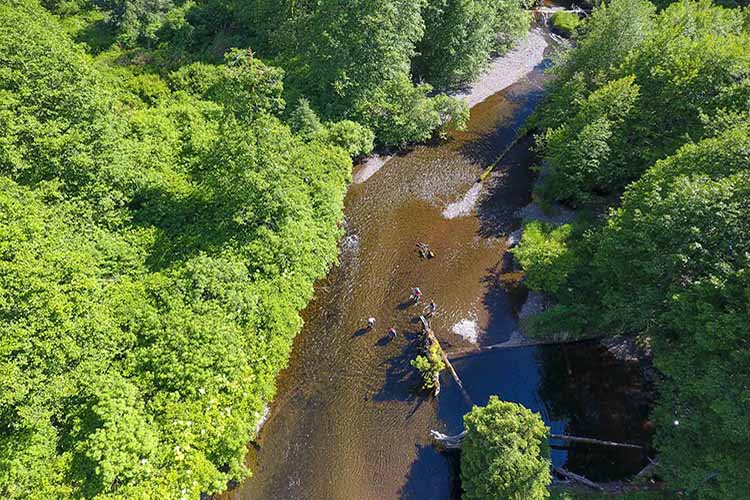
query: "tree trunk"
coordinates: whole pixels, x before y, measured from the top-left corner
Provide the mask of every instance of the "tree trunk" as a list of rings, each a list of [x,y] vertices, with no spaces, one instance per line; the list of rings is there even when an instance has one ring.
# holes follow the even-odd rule
[[[659,467],[659,462],[648,457],[649,464],[644,467],[639,473],[634,476],[633,480],[636,481],[648,478],[651,476],[655,469]]]
[[[466,434],[465,430],[459,434],[455,435],[446,435],[439,432],[440,431],[431,430],[430,433],[432,437],[436,444],[443,448],[448,449],[460,449],[463,443]]]
[[[419,318],[422,323],[427,342],[428,350],[433,343],[437,345],[442,358],[447,368],[458,387],[465,401],[470,409],[473,405],[473,402],[456,371],[441,346],[437,338],[431,330],[428,320],[422,315]]]
[[[593,482],[583,476],[576,474],[559,467],[552,466],[552,468],[555,472],[561,476],[582,484],[599,491],[604,491],[604,488],[596,483]]]
[[[562,345],[578,343],[602,339],[602,336],[590,337],[565,340],[531,340],[518,342],[508,341],[481,347],[467,351],[461,351],[450,353],[450,358],[455,360],[493,350],[500,350],[526,347],[544,345]]]
[[[565,435],[557,434],[550,434],[550,439],[557,439],[565,441],[581,443],[624,448],[639,449],[643,449],[643,447],[639,445],[601,440],[596,439]]]

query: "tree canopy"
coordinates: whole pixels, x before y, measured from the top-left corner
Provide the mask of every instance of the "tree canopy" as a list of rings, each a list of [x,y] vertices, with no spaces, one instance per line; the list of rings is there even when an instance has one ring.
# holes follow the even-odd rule
[[[743,449],[748,437],[750,406],[750,346],[746,326],[750,320],[750,290],[747,279],[750,249],[749,231],[750,130],[746,124],[750,113],[750,35],[744,11],[722,8],[703,1],[676,2],[655,15],[653,6],[638,0],[615,0],[595,10],[586,26],[581,44],[561,61],[550,95],[533,122],[540,127],[540,151],[551,172],[538,194],[547,202],[558,200],[595,212],[587,224],[577,220],[571,228],[529,228],[516,252],[529,275],[528,286],[553,294],[557,304],[531,322],[535,334],[600,334],[633,336],[650,348],[661,377],[654,417],[657,424],[656,442],[664,473],[670,484],[705,499],[736,498],[746,495],[744,472],[750,464]],[[618,40],[620,50],[594,57],[591,44],[600,39]]]
[[[266,405],[274,397],[274,379],[287,361],[293,337],[301,327],[299,312],[312,297],[313,285],[336,260],[344,196],[353,159],[371,153],[376,143],[393,146],[426,140],[450,126],[461,127],[469,117],[466,105],[416,80],[411,68],[425,34],[427,1],[377,0],[299,2],[258,0],[13,0],[0,4],[0,332],[0,495],[4,498],[194,498],[225,489],[230,481],[246,478],[245,448]],[[489,47],[498,35],[511,44],[527,27],[518,3],[512,3],[514,30],[485,29],[480,37],[450,42],[468,65],[473,43],[483,47],[470,61],[473,75],[490,57]]]
[[[509,50],[529,29],[530,14],[524,1],[452,0],[360,0],[345,2],[326,0],[312,2],[257,0],[201,0],[186,2],[171,0],[84,0],[66,1],[46,0],[45,5],[64,18],[66,28],[93,51],[147,66],[163,75],[190,62],[221,63],[226,50],[233,47],[251,48],[258,55],[284,71],[284,98],[292,104],[303,98],[324,121],[350,120],[374,131],[378,144],[394,147],[425,140],[451,122],[456,128],[464,125],[469,112],[461,102],[434,91],[465,84],[485,68],[491,56]]]
[[[423,10],[425,33],[417,45],[418,55],[415,59],[414,63],[419,75],[438,87],[447,87],[465,84],[475,78],[484,69],[491,54],[504,53],[520,39],[526,36],[530,25],[531,15],[518,0],[493,1],[487,0],[429,0]]]
[[[551,482],[548,437],[548,429],[539,415],[532,412],[521,405],[500,400],[493,395],[485,407],[474,406],[464,417],[466,435],[461,450],[461,476],[463,492],[462,498],[469,500],[480,499],[541,500],[550,497],[546,486]]]
[[[368,150],[367,138],[350,141],[352,125],[330,122],[325,137],[300,137],[279,119],[284,107],[282,73],[243,50],[227,51],[226,63],[188,65],[166,77],[98,64],[67,36],[58,21],[35,2],[19,0],[0,6],[0,323],[0,493],[5,498],[197,498],[199,493],[222,491],[230,480],[244,478],[246,445],[267,402],[274,396],[274,378],[287,361],[292,339],[302,324],[298,312],[312,296],[312,286],[336,259],[343,198],[351,167],[350,155]]]

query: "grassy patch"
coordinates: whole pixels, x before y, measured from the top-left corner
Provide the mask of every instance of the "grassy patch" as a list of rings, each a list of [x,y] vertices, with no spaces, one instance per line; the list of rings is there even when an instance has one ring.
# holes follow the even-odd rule
[[[580,18],[575,13],[560,11],[562,12],[555,12],[551,18],[553,30],[559,34],[568,37],[573,36],[577,27],[578,27],[581,22]]]

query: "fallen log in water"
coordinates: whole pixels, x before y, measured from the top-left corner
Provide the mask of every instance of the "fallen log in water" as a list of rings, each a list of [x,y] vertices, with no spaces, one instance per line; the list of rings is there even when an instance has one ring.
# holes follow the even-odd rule
[[[564,469],[560,467],[552,466],[552,468],[557,474],[561,476],[582,484],[587,486],[598,491],[604,491],[605,489],[600,485],[591,481],[583,476],[573,473]]]
[[[446,449],[460,449],[463,443],[466,434],[465,430],[459,434],[455,435],[448,435],[438,432],[440,431],[431,430],[430,433],[436,445]]]
[[[562,440],[571,442],[575,442],[613,447],[620,447],[638,449],[644,449],[639,445],[602,440],[568,435],[554,434],[550,434],[549,438]],[[460,448],[466,433],[466,430],[456,435],[446,435],[434,430],[430,430],[431,434],[435,442],[440,445],[450,449]],[[652,461],[652,463],[639,473],[639,475],[646,474],[649,467],[654,467],[658,464]]]
[[[465,388],[461,380],[449,359],[430,327],[428,320],[422,315],[419,316],[423,326],[423,332],[426,337],[426,342],[428,347],[433,344],[436,344],[447,369],[456,383],[464,399],[470,408],[473,406],[473,402]]]
[[[506,146],[502,152],[482,173],[476,182],[484,182],[498,164],[500,163],[516,144],[526,136],[528,132],[523,134],[518,135]]]
[[[580,343],[604,338],[601,335],[596,337],[592,337],[563,340],[535,340],[517,341],[506,341],[501,343],[483,346],[469,350],[456,351],[449,354],[450,359],[455,360],[489,351],[496,350],[512,349],[526,347],[545,345],[559,345]]]
[[[634,476],[633,481],[637,481],[649,478],[655,470],[660,465],[658,461],[648,458],[649,464],[644,467],[639,473]]]
[[[556,439],[571,442],[590,444],[614,447],[637,449],[643,449],[643,446],[627,443],[622,443],[603,440],[566,435],[556,434],[550,434],[550,439]]]

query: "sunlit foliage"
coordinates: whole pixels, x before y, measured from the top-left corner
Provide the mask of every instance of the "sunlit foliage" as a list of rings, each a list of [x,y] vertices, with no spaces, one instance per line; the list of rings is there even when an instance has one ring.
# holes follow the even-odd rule
[[[462,498],[469,500],[499,499],[516,500],[542,500],[550,497],[546,486],[551,482],[548,437],[548,429],[539,415],[518,404],[499,400],[496,396],[492,396],[485,407],[474,406],[464,417],[466,435],[461,450],[461,476],[463,493]]]
[[[350,124],[331,124],[333,139],[298,138],[278,117],[283,108],[281,73],[244,51],[228,51],[225,64],[187,66],[164,82],[157,75],[134,75],[125,68],[105,72],[64,34],[56,20],[32,1],[16,1],[0,6],[0,365],[0,495],[6,498],[191,498],[226,488],[228,480],[245,478],[244,455],[255,424],[274,391],[274,378],[287,361],[291,342],[301,323],[298,313],[311,297],[313,281],[323,276],[336,257],[344,190],[350,176],[350,148],[367,149],[368,141],[352,137]]]

